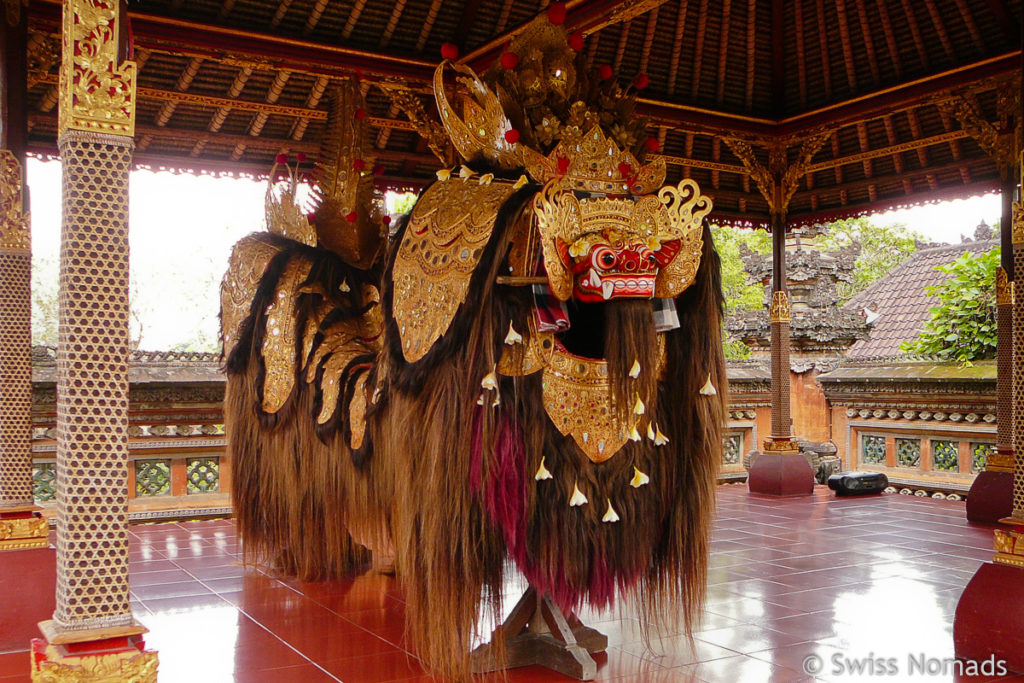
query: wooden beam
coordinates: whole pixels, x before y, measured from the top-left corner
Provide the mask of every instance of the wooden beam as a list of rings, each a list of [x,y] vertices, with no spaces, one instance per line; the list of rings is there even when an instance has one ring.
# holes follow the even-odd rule
[[[771,73],[772,85],[772,111],[775,116],[781,118],[785,113],[785,85],[784,38],[786,34],[784,17],[785,5],[784,0],[772,0],[772,21],[771,25],[772,35]],[[748,67],[752,72],[755,66],[751,62]],[[799,3],[796,7],[796,11],[800,10]],[[798,38],[802,41],[802,35]]]
[[[1017,47],[1021,47],[1021,24],[1016,20],[1006,4],[1005,0],[986,0],[988,8],[996,20],[996,22],[1002,29],[1008,45]]]
[[[27,141],[27,68],[26,64],[27,38],[27,10],[17,2],[14,7],[19,19],[15,24],[8,23],[7,13],[4,7],[0,6],[0,149],[10,150],[18,161],[23,162]]]

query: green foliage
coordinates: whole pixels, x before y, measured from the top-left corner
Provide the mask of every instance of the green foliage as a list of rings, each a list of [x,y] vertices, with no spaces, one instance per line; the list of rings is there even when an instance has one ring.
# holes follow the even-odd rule
[[[722,284],[726,305],[726,316],[739,311],[758,310],[763,306],[764,291],[761,284],[749,282],[740,253],[740,245],[744,244],[753,251],[762,254],[771,253],[771,236],[764,231],[741,229],[729,226],[712,226],[712,234],[716,249],[721,259],[721,270]],[[727,358],[748,358],[751,351],[742,341],[732,338],[723,330],[725,354]]]
[[[900,344],[903,351],[936,356],[966,364],[976,360],[994,358],[997,340],[995,290],[995,277],[1001,250],[997,247],[976,257],[966,252],[950,264],[936,268],[949,277],[942,285],[926,287],[928,294],[939,299],[940,305],[930,309],[931,319],[915,341]]]
[[[857,259],[852,283],[839,283],[840,300],[845,301],[865,289],[905,260],[916,251],[915,239],[925,241],[924,236],[902,224],[883,226],[875,225],[866,217],[836,221],[830,224],[827,234],[821,239],[820,246],[824,251],[836,251],[857,242],[861,245],[861,253]]]

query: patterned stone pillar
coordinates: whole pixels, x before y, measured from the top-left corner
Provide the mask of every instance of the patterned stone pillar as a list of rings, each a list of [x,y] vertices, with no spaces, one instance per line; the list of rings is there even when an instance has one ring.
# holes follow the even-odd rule
[[[1012,472],[1014,467],[1013,431],[1014,421],[1012,380],[1014,351],[1013,344],[1013,312],[1014,284],[1003,267],[998,267],[996,283],[997,349],[997,433],[996,452],[990,455],[986,463],[985,470],[1000,472]]]
[[[1012,368],[1013,414],[1019,417],[1024,409],[1024,298],[1014,285],[1013,295],[1013,347]],[[1024,419],[1014,419],[1013,424],[1013,447],[1015,454],[1013,508],[1012,520],[1017,524],[1024,524]],[[1012,236],[1014,257],[1014,271],[1017,275],[1024,273],[1024,200],[1014,203]]]
[[[146,629],[134,620],[129,604],[127,512],[128,490],[128,265],[128,182],[134,145],[135,63],[121,60],[119,0],[65,0],[63,10],[61,90],[58,142],[62,159],[63,222],[61,239],[57,427],[57,498],[58,520],[56,608],[52,620],[39,625],[47,641],[33,641],[33,679],[38,680],[96,680],[96,661],[90,662],[67,645],[89,641],[88,651],[97,653],[110,680],[156,681],[156,653],[146,652],[140,636]]]
[[[23,169],[18,159],[9,150],[0,150],[0,321],[0,385],[3,389],[0,399],[0,512],[32,509],[32,467],[30,443],[31,375],[31,300],[30,291],[31,269],[29,217],[23,210]]]

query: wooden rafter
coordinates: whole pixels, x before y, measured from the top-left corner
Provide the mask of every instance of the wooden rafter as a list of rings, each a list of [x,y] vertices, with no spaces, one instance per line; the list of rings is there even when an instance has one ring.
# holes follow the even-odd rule
[[[706,22],[708,10],[708,0],[701,0],[698,16],[696,43],[693,60],[693,70],[691,78],[691,87],[690,100],[696,100],[699,89],[703,59],[704,43],[706,32]]]
[[[753,109],[753,93],[757,60],[756,55],[756,0],[748,0],[747,25],[747,33],[746,37],[747,47],[747,74],[745,96],[744,102],[745,110],[749,112]]]
[[[350,38],[355,29],[359,18],[366,4],[366,0],[356,0],[354,3],[352,8],[349,13],[345,26],[342,31],[342,38],[346,40]]]
[[[432,0],[432,2],[422,26],[417,40],[416,47],[417,52],[422,52],[428,39],[442,4],[443,0]]]
[[[381,48],[386,48],[392,37],[404,10],[406,0],[397,0],[394,5],[386,27],[381,37],[380,44]]]
[[[855,63],[847,14],[846,11],[846,0],[835,0],[841,45],[848,84],[851,92],[855,94],[858,90]]]
[[[955,59],[955,52],[952,44],[949,38],[948,32],[942,17],[934,1],[935,0],[923,0],[928,12],[931,20],[945,52],[947,56],[951,61]]]
[[[965,0],[955,0],[960,14],[980,55],[986,53],[986,46],[970,8]]]
[[[801,109],[805,108],[807,104],[807,77],[806,58],[804,40],[804,23],[802,5],[802,0],[794,0],[794,5],[796,36],[797,62],[798,70],[798,87]]]
[[[269,23],[269,27],[273,29],[278,27],[290,8],[292,0],[282,0],[279,3],[274,15]]]
[[[879,17],[882,27],[884,36],[886,40],[887,48],[897,79],[902,79],[902,63],[891,21],[886,4],[886,0],[876,0],[876,5],[879,13]]]
[[[911,0],[901,0],[902,7],[904,11],[903,16],[905,16],[918,56],[923,66],[926,70],[930,69],[930,62],[927,49],[924,42],[920,29],[918,25]]]
[[[827,25],[824,8],[824,0],[816,0],[816,9],[818,24],[819,48],[824,88],[826,99],[831,100],[832,96],[831,71],[830,66],[826,27]]]
[[[865,50],[874,85],[877,86],[881,80],[877,57],[875,50],[873,37],[874,27],[870,25],[865,4],[865,0],[855,0],[855,7],[857,11],[858,19],[860,30],[860,34],[865,46]]]
[[[330,81],[326,76],[318,76],[315,81],[308,95],[304,106],[309,110],[315,110],[320,101],[323,96]],[[290,136],[293,140],[299,141],[303,139],[310,120],[307,116],[303,116],[298,119],[293,126]]]
[[[986,0],[987,6],[995,18],[998,24],[1002,29],[1007,40],[1008,45],[1020,47],[1020,24],[1013,16],[1004,0]]]
[[[650,54],[654,36],[657,28],[659,8],[655,7],[647,16],[647,21],[643,47],[642,48],[640,64],[640,72],[645,73],[647,72]]]
[[[613,71],[618,72],[620,68],[622,60],[625,54],[625,50],[628,42],[631,25],[631,21],[625,21],[620,26],[620,35],[613,62]]]
[[[686,23],[688,4],[689,0],[680,0],[678,10],[673,43],[667,89],[668,94],[671,95],[675,93],[676,86],[679,70],[679,65],[682,41]]]
[[[716,102],[720,104],[723,102],[725,90],[725,78],[728,60],[728,55],[730,50],[729,37],[731,18],[731,0],[721,0],[722,13],[719,46],[717,77]]]
[[[311,9],[303,29],[303,35],[308,36],[312,34],[328,5],[328,0],[317,0]]]

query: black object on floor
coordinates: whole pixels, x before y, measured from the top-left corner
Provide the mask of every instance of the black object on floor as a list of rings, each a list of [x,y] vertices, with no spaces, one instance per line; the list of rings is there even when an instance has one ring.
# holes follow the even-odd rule
[[[837,495],[860,495],[881,493],[889,484],[886,474],[878,472],[852,471],[831,475],[828,479],[828,487],[835,491]]]

